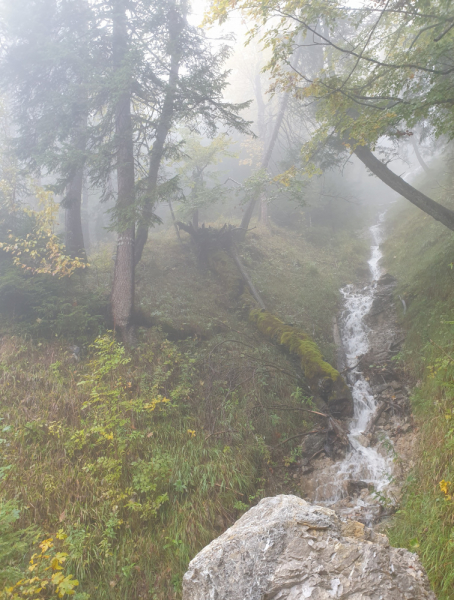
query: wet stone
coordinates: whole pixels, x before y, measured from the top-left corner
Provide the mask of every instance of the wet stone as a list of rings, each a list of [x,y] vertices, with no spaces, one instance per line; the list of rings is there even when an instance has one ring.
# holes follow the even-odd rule
[[[229,529],[200,552],[191,562],[183,580],[183,600],[327,600],[347,598],[358,600],[436,600],[417,556],[409,551],[390,547],[386,536],[373,531],[357,520],[343,521],[330,509],[310,504],[294,496],[282,495],[265,499],[246,513]]]

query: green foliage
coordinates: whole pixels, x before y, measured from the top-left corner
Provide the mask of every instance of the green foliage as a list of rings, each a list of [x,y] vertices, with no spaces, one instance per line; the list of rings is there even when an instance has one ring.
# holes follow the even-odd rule
[[[90,285],[88,272],[79,270],[73,272],[78,263],[68,259],[62,252],[61,242],[51,231],[51,226],[47,219],[53,219],[55,205],[52,205],[51,216],[43,217],[45,225],[37,223],[36,216],[29,211],[0,209],[0,242],[8,240],[10,236],[18,240],[17,247],[21,255],[17,257],[27,268],[22,268],[14,262],[14,258],[4,250],[0,250],[0,329],[39,338],[62,337],[73,343],[81,344],[92,341],[94,337],[104,330],[108,314],[108,299],[106,291],[98,286]],[[30,247],[23,246],[21,240],[27,245],[37,243],[36,230],[40,230],[44,244],[38,244],[38,258],[30,258]],[[47,243],[50,239],[53,249],[49,258]],[[28,256],[23,260],[22,255]]]
[[[16,269],[8,259],[0,259],[0,327],[4,330],[11,330],[13,327],[15,332],[41,338],[62,337],[74,343],[82,344],[92,340],[94,336],[103,331],[108,314],[108,301],[103,291],[91,291],[84,286],[83,276],[76,275],[69,281],[62,281],[45,274],[31,276]]]
[[[275,344],[263,343],[254,325],[245,319],[242,307],[235,309],[222,281],[225,273],[202,272],[171,232],[157,234],[151,250],[145,249],[144,264],[138,267],[137,287],[142,309],[149,309],[156,324],[170,325],[174,340],[168,340],[158,327],[140,331],[138,347],[128,353],[112,334],[101,333],[76,363],[68,359],[67,340],[3,335],[0,350],[0,414],[5,416],[0,469],[4,502],[15,500],[21,509],[20,519],[13,523],[13,531],[23,531],[35,523],[43,533],[38,540],[53,538],[62,527],[68,536],[57,550],[67,553],[64,572],[80,582],[74,591],[102,600],[107,598],[173,600],[181,597],[181,580],[190,559],[261,497],[290,489],[297,493],[291,471],[298,456],[297,440],[280,447],[279,443],[313,426],[313,422],[287,407],[311,406],[296,385],[298,374],[292,361]],[[300,235],[276,228],[273,236],[251,234],[241,256],[278,314],[293,315],[298,328],[313,328],[315,338],[330,352],[331,314],[337,308],[339,283],[353,275],[364,245],[347,237],[333,238],[332,245],[322,250],[313,246]],[[80,306],[84,292],[102,295],[108,287],[111,260],[108,248],[101,259],[90,260],[92,267],[69,293]],[[28,558],[36,551],[34,541],[27,538],[21,554],[8,559],[15,570],[8,586],[26,578]],[[302,285],[312,263],[320,271],[310,287]],[[233,285],[240,284],[236,270],[231,272]],[[338,257],[347,256],[347,267]]]
[[[6,239],[0,241],[0,250],[12,256],[13,264],[19,268],[30,274],[47,274],[61,278],[71,277],[75,271],[86,268],[87,264],[84,259],[71,257],[66,255],[64,246],[60,239],[54,232],[56,217],[59,207],[54,200],[52,193],[48,192],[41,188],[35,188],[35,194],[41,207],[38,211],[27,208],[22,209],[33,225],[30,232],[26,236],[18,237],[12,231],[8,231]]]
[[[192,135],[188,132],[183,131],[184,141],[184,154],[176,163],[180,192],[179,199],[183,202],[180,210],[185,217],[191,217],[194,210],[200,209],[223,200],[229,188],[219,183],[220,176],[226,177],[225,173],[219,171],[214,168],[227,157],[235,156],[229,149],[232,142],[225,134],[218,135],[207,144],[203,144],[200,136]]]
[[[19,410],[9,420],[14,426],[5,425],[5,465],[13,465],[6,472],[6,494],[14,496],[19,488],[23,505],[33,507],[33,513],[25,510],[21,518],[25,525],[32,519],[54,532],[63,524],[68,537],[64,540],[67,569],[79,581],[82,591],[98,598],[111,597],[112,589],[135,598],[140,590],[167,599],[169,581],[178,592],[189,559],[219,531],[219,520],[228,522],[238,514],[235,504],[239,499],[256,495],[263,486],[259,475],[269,456],[260,433],[255,431],[247,411],[242,408],[236,394],[224,406],[221,401],[227,392],[220,384],[210,383],[220,408],[214,412],[220,420],[215,431],[234,430],[224,439],[209,434],[207,405],[201,399],[203,358],[190,347],[183,351],[154,331],[133,355],[127,355],[123,347],[109,334],[97,339],[91,347],[88,363],[79,365],[58,361],[49,365],[46,358],[49,350],[43,342],[39,347],[19,345],[12,339],[10,348],[3,346],[1,372],[6,391],[2,409],[33,381],[35,398],[39,398],[39,405],[29,404],[34,416],[32,420]],[[24,579],[16,552],[10,561],[15,569],[10,586]],[[256,422],[260,427],[269,422],[266,414]],[[32,551],[29,538],[22,552]]]
[[[17,501],[13,500],[1,501],[0,506],[0,590],[7,585],[13,584],[20,578],[21,572],[21,566],[37,533],[37,528],[32,526],[24,529],[17,528],[17,525],[20,518],[20,510]],[[2,472],[6,469],[3,465]]]
[[[273,89],[290,91],[300,103],[317,104],[317,127],[304,149],[304,156],[309,163],[307,169],[310,175],[321,172],[313,164],[336,161],[356,144],[375,145],[384,134],[395,141],[412,135],[412,128],[420,122],[437,136],[454,137],[454,123],[451,105],[453,88],[451,63],[454,32],[452,27],[453,7],[449,0],[437,1],[415,0],[410,10],[402,10],[399,0],[394,0],[379,8],[372,3],[358,8],[343,0],[321,0],[315,3],[310,0],[259,1],[241,0],[216,0],[211,7],[211,20],[224,20],[232,10],[242,10],[250,20],[250,37],[259,37],[264,47],[272,52],[267,68],[273,79]],[[320,56],[318,72],[308,72],[306,65],[300,70],[287,68],[295,49],[314,45]],[[315,40],[312,44],[303,42],[307,39]]]

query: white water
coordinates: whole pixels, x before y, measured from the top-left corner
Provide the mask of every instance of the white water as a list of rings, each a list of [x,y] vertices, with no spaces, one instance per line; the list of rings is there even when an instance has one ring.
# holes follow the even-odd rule
[[[348,435],[351,447],[344,460],[336,463],[330,469],[331,474],[325,474],[324,481],[318,486],[315,500],[334,502],[345,496],[345,488],[342,484],[347,480],[360,480],[371,484],[378,493],[388,485],[391,468],[390,461],[383,451],[373,447],[367,447],[367,441],[362,435],[377,407],[368,382],[360,371],[357,365],[359,358],[369,351],[368,328],[364,320],[371,308],[377,288],[377,282],[382,273],[380,262],[382,255],[380,248],[382,228],[384,213],[379,218],[378,223],[370,228],[372,238],[371,257],[368,262],[372,281],[362,289],[349,284],[341,290],[345,303],[342,315],[341,336],[349,370],[348,381],[351,387],[354,404],[354,414]]]

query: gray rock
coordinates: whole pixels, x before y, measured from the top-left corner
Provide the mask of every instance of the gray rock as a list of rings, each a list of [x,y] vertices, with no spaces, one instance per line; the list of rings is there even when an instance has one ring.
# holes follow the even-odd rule
[[[310,504],[296,496],[280,495],[262,500],[257,506],[251,509],[229,529],[200,552],[191,562],[183,581],[183,600],[329,600],[333,599],[366,600],[435,600],[417,556],[404,549],[391,548],[386,537],[367,528],[359,522],[351,521],[342,522],[332,510]]]

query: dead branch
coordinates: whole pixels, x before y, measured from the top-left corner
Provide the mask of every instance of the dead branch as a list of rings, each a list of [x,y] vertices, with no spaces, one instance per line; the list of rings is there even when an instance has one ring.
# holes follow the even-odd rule
[[[232,246],[230,250],[231,255],[235,262],[238,268],[252,295],[262,310],[266,310],[265,305],[260,295],[255,287],[246,271],[244,266],[241,261],[237,253],[235,248]]]
[[[298,438],[304,437],[311,434],[318,433],[326,433],[327,431],[328,430],[323,430],[317,429],[319,430],[312,430],[308,432],[301,433],[286,439],[278,444],[278,445],[274,446],[275,449],[278,448],[288,442]]]
[[[278,409],[278,410],[297,411],[301,411],[313,414],[324,417],[325,418],[331,418],[330,416],[323,413],[307,409],[300,407],[293,407],[285,405],[272,405],[268,407],[267,408],[275,410]]]

